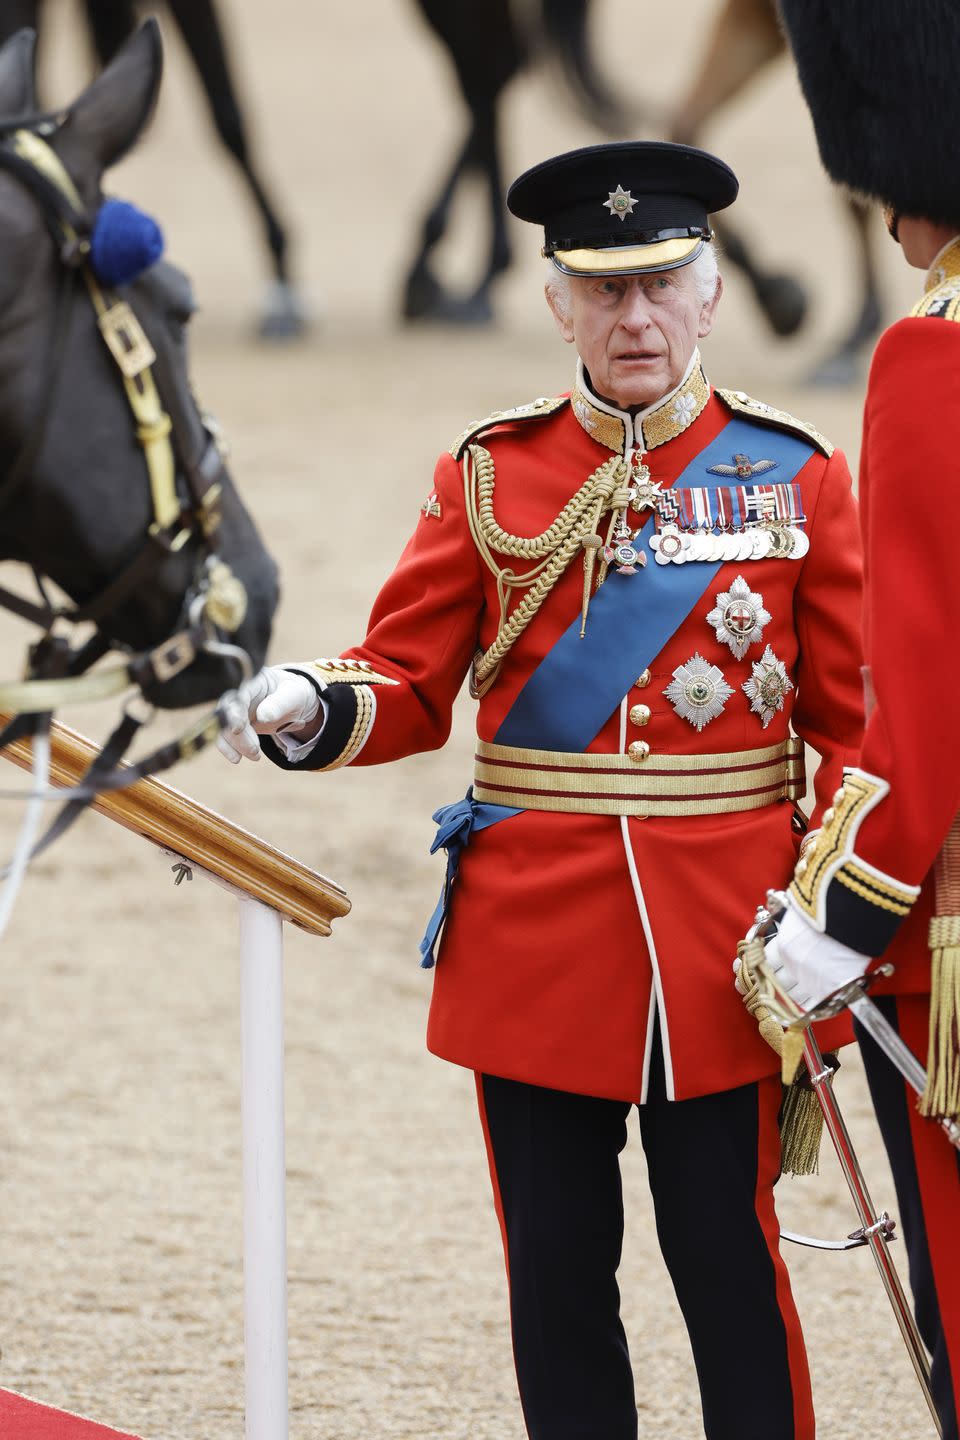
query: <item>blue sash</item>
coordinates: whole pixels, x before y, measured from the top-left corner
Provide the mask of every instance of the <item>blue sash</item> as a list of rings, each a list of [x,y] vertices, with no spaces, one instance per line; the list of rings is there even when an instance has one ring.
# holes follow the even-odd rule
[[[591,600],[585,636],[581,640],[578,616],[526,681],[495,737],[495,744],[581,753],[596,736],[641,674],[662,650],[726,562],[658,565],[652,562],[632,576],[611,572]],[[675,489],[700,485],[743,484],[738,475],[726,479],[705,473],[709,467],[762,445],[763,457],[776,461],[775,479],[782,484],[793,479],[813,453],[813,446],[786,432],[735,419],[687,466],[675,483]],[[645,545],[651,532],[647,525],[639,538]]]
[[[581,637],[579,615],[541,661],[520,691],[494,738],[495,743],[527,748],[583,753],[642,674],[686,619],[725,562],[658,565],[654,562],[630,576],[611,571],[591,600],[585,636]],[[744,483],[738,474],[725,479],[706,472],[716,464],[728,464],[737,453],[775,461],[777,484],[792,481],[815,451],[813,445],[787,432],[736,417],[684,469],[673,488]],[[420,946],[423,968],[435,964],[435,948],[462,851],[472,833],[521,812],[510,807],[474,802],[470,790],[464,800],[438,810],[433,817],[439,827],[430,853],[445,847],[448,858],[444,889]],[[639,538],[645,544],[651,532],[648,523]]]

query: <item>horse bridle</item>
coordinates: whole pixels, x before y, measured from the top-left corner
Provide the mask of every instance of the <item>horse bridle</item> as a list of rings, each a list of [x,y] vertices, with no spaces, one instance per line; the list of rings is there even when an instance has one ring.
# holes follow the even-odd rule
[[[131,305],[99,281],[90,262],[91,219],[68,172],[44,137],[56,131],[58,120],[45,118],[25,124],[0,122],[0,168],[18,180],[36,202],[52,236],[61,265],[42,402],[29,433],[0,484],[0,513],[10,504],[29,475],[42,444],[62,369],[70,314],[80,274],[96,315],[98,328],[118,370],[149,475],[152,517],[138,554],[93,599],[77,605],[60,605],[49,600],[42,575],[34,571],[41,599],[36,603],[0,586],[0,607],[41,626],[43,637],[31,647],[25,680],[0,684],[0,711],[19,712],[0,732],[0,750],[22,735],[49,727],[51,711],[62,703],[100,698],[168,681],[186,669],[202,652],[223,654],[238,662],[242,679],[250,677],[250,659],[239,647],[218,639],[218,632],[234,633],[245,616],[247,597],[243,585],[217,553],[225,468],[217,431],[200,416],[207,442],[198,460],[192,459],[190,442],[178,406],[172,406],[174,418],[164,409],[153,371],[157,356]],[[103,620],[192,539],[198,540],[202,559],[182,607],[180,628],[159,645],[113,666],[86,673],[115,643],[100,627]],[[33,852],[46,848],[99,792],[126,786],[197,753],[220,734],[230,702],[226,699],[212,712],[135,764],[121,765],[121,759],[146,717],[128,708],[96,760]],[[76,647],[54,630],[58,623],[92,622],[96,628],[92,638]],[[177,490],[178,459],[190,493],[183,504]]]
[[[6,508],[29,475],[30,467],[40,448],[62,368],[65,336],[79,269],[107,349],[117,366],[149,475],[152,518],[139,551],[96,597],[80,605],[55,605],[48,600],[40,578],[41,602],[31,602],[0,586],[0,605],[50,630],[56,621],[100,623],[136,589],[147,582],[167,558],[197,537],[204,560],[184,607],[188,624],[157,647],[115,668],[115,691],[169,680],[186,668],[212,640],[211,627],[233,632],[242,621],[247,604],[243,586],[216,553],[225,467],[216,434],[206,429],[207,443],[198,461],[192,460],[185,430],[163,407],[152,368],[158,358],[131,305],[101,285],[89,261],[91,222],[70,176],[49,144],[33,129],[17,128],[0,139],[0,167],[19,180],[35,199],[54,238],[62,269],[48,351],[47,377],[39,414],[0,486],[0,511]],[[39,708],[48,696],[54,704],[87,697],[75,681],[64,692],[65,679],[39,677],[13,685],[0,685],[0,709]],[[99,636],[84,657],[86,667],[112,646],[108,636]],[[188,503],[182,503],[176,490],[177,460],[190,490]],[[102,671],[95,687],[98,696],[105,692]],[[82,652],[73,650],[68,668],[76,675],[74,658]]]

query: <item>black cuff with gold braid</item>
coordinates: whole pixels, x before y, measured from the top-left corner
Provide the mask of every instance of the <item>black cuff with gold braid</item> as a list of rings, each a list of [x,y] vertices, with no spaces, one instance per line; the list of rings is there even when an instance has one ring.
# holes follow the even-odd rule
[[[844,772],[843,787],[834,795],[832,807],[824,813],[822,828],[798,862],[789,890],[791,897],[816,928],[861,953],[876,957],[886,949],[919,894],[919,888],[896,880],[857,856],[854,847],[861,822],[889,793],[888,783],[854,767]]]
[[[397,681],[376,671],[366,662],[347,659],[320,659],[315,661],[285,667],[309,679],[323,698],[327,708],[326,718],[319,736],[308,753],[300,760],[289,760],[281,746],[269,737],[262,737],[262,747],[268,759],[285,770],[329,770],[347,765],[361,750],[370,730],[376,709],[373,686],[394,686]]]
[[[289,759],[283,749],[271,736],[261,736],[261,746],[268,759],[284,770],[320,770],[336,768],[346,763],[351,746],[351,737],[356,733],[359,710],[360,689],[349,685],[331,685],[321,692],[328,709],[321,734],[309,752],[300,760]]]

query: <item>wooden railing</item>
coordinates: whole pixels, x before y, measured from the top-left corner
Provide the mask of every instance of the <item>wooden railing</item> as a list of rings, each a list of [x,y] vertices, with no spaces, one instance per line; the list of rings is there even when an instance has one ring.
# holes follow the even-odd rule
[[[123,790],[105,793],[93,801],[91,808],[161,847],[167,848],[273,909],[299,927],[313,934],[330,935],[332,920],[349,913],[351,903],[340,886],[163,781],[146,778]],[[77,785],[99,749],[89,738],[55,721],[51,731],[51,783],[58,786]],[[14,743],[1,753],[25,769],[31,766],[30,741],[26,739]],[[10,717],[0,714],[0,728]]]

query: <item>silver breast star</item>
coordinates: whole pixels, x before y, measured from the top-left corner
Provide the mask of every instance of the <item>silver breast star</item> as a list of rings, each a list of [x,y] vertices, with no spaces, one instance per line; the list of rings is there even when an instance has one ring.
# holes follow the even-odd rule
[[[611,212],[611,217],[615,216],[622,221],[632,212],[638,202],[632,196],[630,191],[625,191],[619,184],[614,192],[608,192],[608,200],[602,204]]]

